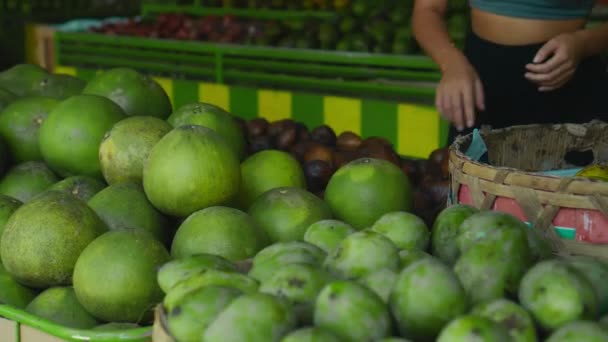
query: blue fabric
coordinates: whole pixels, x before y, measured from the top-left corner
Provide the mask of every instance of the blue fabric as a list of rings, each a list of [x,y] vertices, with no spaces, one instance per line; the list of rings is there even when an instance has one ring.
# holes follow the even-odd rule
[[[479,10],[504,16],[516,17],[534,19],[543,19],[550,20],[584,18],[588,16],[594,5],[595,0],[511,0],[507,1],[497,0],[470,0],[471,7]]]

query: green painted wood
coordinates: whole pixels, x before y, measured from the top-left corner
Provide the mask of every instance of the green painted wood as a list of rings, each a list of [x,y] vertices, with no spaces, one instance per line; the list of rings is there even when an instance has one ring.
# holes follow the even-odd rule
[[[398,108],[397,103],[384,101],[364,99],[363,98],[361,106],[361,132],[363,137],[377,136],[386,138],[393,142],[398,142],[398,131],[397,118]]]
[[[323,114],[323,97],[319,95],[300,93],[293,93],[292,98],[292,117],[294,120],[304,123],[310,130],[323,124],[324,117]]]
[[[173,82],[173,94],[174,104],[175,108],[179,108],[184,105],[192,103],[198,102],[198,82],[186,80],[175,79]]]
[[[243,87],[235,86],[230,88],[230,112],[235,115],[236,115],[245,119],[252,119],[258,116],[258,101],[257,90],[253,88],[249,88]]]

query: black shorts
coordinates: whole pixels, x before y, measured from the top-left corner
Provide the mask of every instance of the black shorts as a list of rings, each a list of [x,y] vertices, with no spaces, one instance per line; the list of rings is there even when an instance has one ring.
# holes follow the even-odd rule
[[[587,58],[580,63],[574,77],[561,88],[550,92],[538,92],[538,86],[525,78],[526,64],[531,63],[534,57],[543,44],[519,46],[506,46],[489,42],[470,32],[467,38],[464,52],[469,61],[477,71],[484,87],[486,110],[477,113],[476,127],[489,124],[492,128],[502,128],[515,125],[558,123],[584,123],[596,119],[608,121],[608,74],[606,64],[601,56]],[[459,133],[451,126],[448,143],[451,143],[456,135],[470,133],[472,128]]]

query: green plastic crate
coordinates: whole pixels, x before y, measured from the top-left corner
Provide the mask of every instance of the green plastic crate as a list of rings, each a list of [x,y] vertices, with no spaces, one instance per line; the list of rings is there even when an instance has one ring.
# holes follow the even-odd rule
[[[24,311],[5,305],[0,305],[0,337],[3,342],[45,342],[68,341],[111,342],[152,342],[152,327],[146,327],[116,332],[98,331],[74,329],[61,326],[47,320],[32,315]]]

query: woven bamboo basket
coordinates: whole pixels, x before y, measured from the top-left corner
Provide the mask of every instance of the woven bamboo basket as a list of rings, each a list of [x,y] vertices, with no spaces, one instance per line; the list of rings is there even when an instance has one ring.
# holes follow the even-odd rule
[[[539,172],[580,167],[567,160],[566,155],[576,152],[592,152],[593,163],[608,163],[608,123],[592,122],[587,124],[539,125],[517,126],[494,130],[482,128],[480,132],[488,150],[488,164],[471,160],[465,154],[472,141],[472,134],[458,137],[450,148],[451,191],[449,204],[462,203],[484,210],[494,210],[509,213],[525,221],[549,240],[557,255],[588,255],[608,260],[608,183],[579,177],[562,177],[539,174]]]

